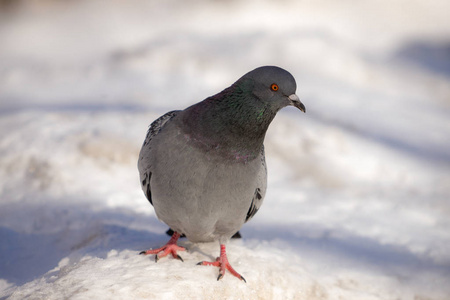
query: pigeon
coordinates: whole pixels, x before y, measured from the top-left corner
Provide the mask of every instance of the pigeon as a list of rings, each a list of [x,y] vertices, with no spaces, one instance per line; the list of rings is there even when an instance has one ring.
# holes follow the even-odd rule
[[[183,261],[178,252],[186,249],[177,245],[178,238],[184,236],[193,243],[218,241],[220,246],[220,254],[214,262],[202,261],[198,265],[219,267],[218,280],[222,279],[227,271],[242,281],[247,282],[229,263],[226,251],[226,242],[247,222],[256,214],[264,200],[267,184],[267,172],[263,142],[269,125],[279,110],[287,106],[293,106],[305,112],[305,107],[296,94],[296,83],[294,77],[287,71],[277,66],[262,66],[247,73],[221,92],[183,110],[170,111],[157,119],[150,125],[139,155],[138,164],[141,186],[146,197],[153,206],[157,217],[171,228],[172,235],[167,244],[160,248],[141,251],[143,255],[155,254],[155,261],[170,254],[176,259]]]

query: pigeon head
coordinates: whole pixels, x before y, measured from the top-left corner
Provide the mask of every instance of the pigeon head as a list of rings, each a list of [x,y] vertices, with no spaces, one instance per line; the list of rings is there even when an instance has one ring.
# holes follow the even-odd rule
[[[296,82],[292,75],[284,69],[273,66],[264,66],[253,70],[244,75],[229,87],[221,92],[206,99],[186,109],[183,113],[182,119],[184,132],[201,147],[207,149],[215,149],[230,153],[240,153],[238,157],[246,157],[253,158],[259,155],[268,127],[278,111],[284,107],[291,105],[305,112],[305,107],[295,93],[296,89]]]
[[[250,93],[255,97],[266,105],[270,107],[272,111],[276,112],[283,107],[291,105],[296,107],[304,112],[306,111],[305,107],[296,94],[296,83],[294,78],[290,73],[283,69],[275,66],[264,66],[255,69],[242,76],[234,85],[241,88],[244,93]]]

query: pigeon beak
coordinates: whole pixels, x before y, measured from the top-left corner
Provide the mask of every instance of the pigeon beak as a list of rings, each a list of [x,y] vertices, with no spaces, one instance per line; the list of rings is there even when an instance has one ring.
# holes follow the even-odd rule
[[[293,94],[289,96],[288,97],[290,101],[290,104],[301,110],[301,111],[305,113],[306,111],[306,109],[304,105],[300,100],[298,96],[295,94]]]

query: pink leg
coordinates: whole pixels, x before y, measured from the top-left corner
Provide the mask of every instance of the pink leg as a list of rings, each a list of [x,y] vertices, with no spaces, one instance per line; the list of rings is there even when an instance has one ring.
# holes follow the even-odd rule
[[[245,278],[235,271],[231,266],[228,261],[226,253],[225,245],[221,243],[220,248],[220,257],[217,257],[217,258],[215,262],[211,262],[203,261],[198,263],[198,265],[213,266],[219,267],[219,275],[217,279],[218,280],[222,279],[225,274],[226,270],[227,270],[233,275],[243,281],[246,282]]]
[[[174,258],[178,259],[182,261],[184,260],[177,254],[177,251],[183,251],[186,249],[182,247],[181,247],[176,244],[180,236],[180,234],[176,232],[175,231],[168,243],[164,246],[160,248],[156,249],[151,249],[138,253],[146,255],[151,254],[156,254],[155,258],[155,262],[156,262],[161,258],[166,256],[170,253],[173,257]]]

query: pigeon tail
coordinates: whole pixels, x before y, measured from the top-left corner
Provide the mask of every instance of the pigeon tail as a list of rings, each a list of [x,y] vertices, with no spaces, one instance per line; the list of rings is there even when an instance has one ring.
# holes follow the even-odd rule
[[[233,275],[246,283],[246,281],[244,277],[234,270],[228,261],[227,257],[226,252],[225,244],[221,244],[220,247],[220,256],[216,258],[216,262],[211,262],[203,261],[198,263],[198,265],[211,266],[215,266],[220,268],[219,271],[219,275],[217,279],[218,280],[222,279],[225,274],[226,270],[227,270]]]
[[[177,245],[177,241],[180,237],[180,233],[176,232],[174,232],[171,238],[168,243],[164,246],[160,248],[155,249],[151,249],[144,251],[140,252],[139,254],[147,255],[152,254],[156,254],[155,258],[155,262],[156,262],[161,258],[167,256],[169,253],[172,254],[173,258],[183,261],[183,259],[177,253],[177,251],[185,251],[185,248]]]

